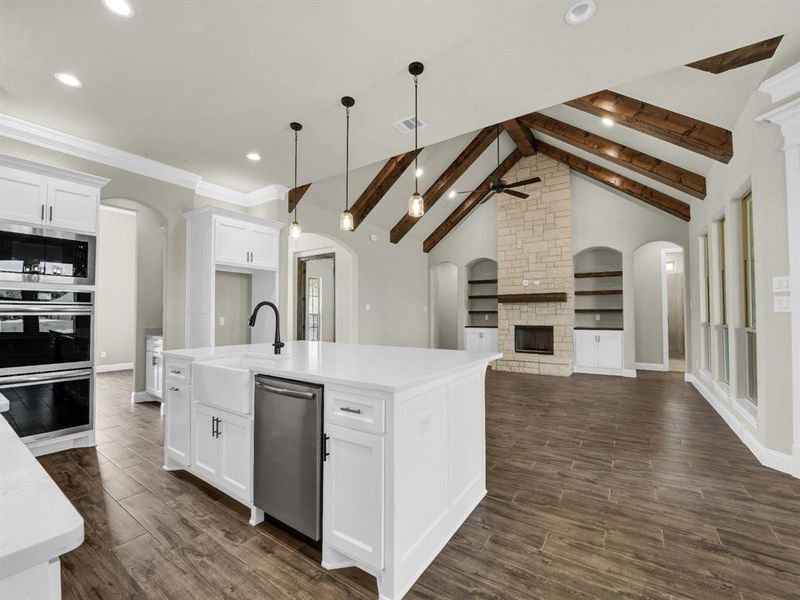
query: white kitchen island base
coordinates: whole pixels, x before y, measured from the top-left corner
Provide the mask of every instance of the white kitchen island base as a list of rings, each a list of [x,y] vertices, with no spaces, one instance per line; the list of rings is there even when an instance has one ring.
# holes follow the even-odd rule
[[[323,421],[324,447],[322,509],[322,567],[332,569],[356,566],[376,577],[382,600],[400,600],[450,539],[486,493],[485,436],[485,374],[488,363],[501,356],[497,354],[291,341],[281,358],[271,356],[271,346],[256,345],[165,352],[166,381],[174,380],[165,390],[166,414],[165,468],[185,468],[252,507],[252,524],[264,517],[253,503],[253,425],[244,415],[252,412],[252,376],[259,374],[324,385]],[[213,431],[215,422],[226,433],[206,444],[206,430]],[[224,394],[202,391],[226,389]],[[235,395],[248,394],[246,403]],[[212,447],[228,443],[228,450]],[[221,381],[213,381],[218,368]]]

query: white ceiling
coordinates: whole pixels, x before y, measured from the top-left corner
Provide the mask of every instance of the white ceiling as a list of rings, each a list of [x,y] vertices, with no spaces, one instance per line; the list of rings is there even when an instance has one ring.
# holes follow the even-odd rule
[[[666,71],[664,81],[677,91],[662,103],[680,110],[684,99],[680,84],[697,91],[695,75],[669,75],[673,67],[782,33],[800,20],[800,1],[788,0],[769,2],[696,0],[680,2],[598,0],[598,13],[587,25],[567,26],[562,15],[573,0],[534,2],[524,0],[368,2],[210,2],[133,0],[135,18],[122,20],[105,9],[100,0],[43,1],[3,0],[0,5],[0,111],[197,173],[206,180],[246,192],[273,183],[291,184],[291,120],[302,121],[300,179],[313,182],[343,171],[344,117],[339,97],[353,94],[357,102],[352,114],[352,165],[369,165],[410,148],[413,139],[392,129],[391,123],[412,113],[412,85],[405,66],[415,58],[427,64],[420,86],[420,117],[430,125],[419,133],[422,146],[447,140],[489,124],[610,86],[648,100],[648,90],[619,84]],[[738,99],[729,104],[707,104],[708,120],[730,126]],[[67,89],[52,79],[55,71],[72,71],[85,82],[81,90]],[[243,157],[250,150],[260,151],[263,161],[252,164]],[[695,109],[683,111],[703,118]]]

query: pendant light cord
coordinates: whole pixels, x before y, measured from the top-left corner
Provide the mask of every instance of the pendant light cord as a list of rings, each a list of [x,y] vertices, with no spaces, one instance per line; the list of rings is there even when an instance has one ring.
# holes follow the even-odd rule
[[[415,185],[415,194],[418,194],[418,187],[419,177],[417,176],[418,168],[418,129],[419,125],[418,116],[418,78],[415,74],[414,79],[414,105],[415,113],[414,117],[415,123],[414,133],[415,151],[414,167],[415,171],[414,177]]]
[[[294,187],[296,191],[297,185],[298,177],[297,179],[298,156],[298,133],[295,129],[294,134],[295,141],[294,148]],[[294,221],[297,222],[297,204],[295,204],[294,211]]]
[[[350,112],[350,108],[346,106],[346,211],[350,210],[349,209],[349,134]]]

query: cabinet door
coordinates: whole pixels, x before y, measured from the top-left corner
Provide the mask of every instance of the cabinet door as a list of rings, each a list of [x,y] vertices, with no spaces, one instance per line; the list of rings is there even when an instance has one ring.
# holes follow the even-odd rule
[[[169,384],[164,402],[165,410],[165,446],[167,455],[174,463],[184,466],[188,466],[190,462],[190,403],[191,393],[189,385],[179,384]]]
[[[155,353],[155,359],[156,364],[155,369],[155,396],[159,398],[163,398],[163,373],[162,362],[163,360],[160,353]]]
[[[245,266],[249,266],[249,224],[231,219],[217,218],[215,222],[215,233],[214,237],[215,257],[216,262]]]
[[[585,368],[596,368],[598,365],[598,345],[596,335],[582,332],[576,332],[575,337],[575,366]]]
[[[47,192],[48,204],[46,222],[48,226],[92,234],[97,233],[97,216],[99,197],[99,189],[75,183],[49,179],[47,185]]]
[[[146,390],[150,395],[155,395],[156,385],[156,373],[158,368],[156,364],[155,355],[153,351],[146,351],[146,366],[145,368]]]
[[[481,351],[481,341],[480,336],[478,332],[472,329],[467,329],[465,333],[465,350],[469,352],[477,352]]]
[[[278,258],[278,236],[276,230],[255,225],[250,228],[250,237],[249,248],[251,252],[251,264],[256,267],[273,269],[277,268]]]
[[[253,448],[250,419],[219,412],[216,416],[222,420],[218,425],[219,433],[217,440],[220,447],[219,473],[221,488],[228,493],[249,503],[252,502],[252,466]]]
[[[598,336],[598,367],[609,369],[622,369],[622,336],[615,333],[600,333]]]
[[[485,330],[482,341],[483,343],[482,351],[488,353],[497,351],[497,330]]]
[[[210,482],[215,482],[218,478],[220,458],[219,445],[217,438],[213,434],[215,427],[215,420],[218,416],[217,412],[201,404],[193,404],[192,453],[192,472]]]
[[[353,558],[379,570],[383,568],[384,504],[384,490],[383,437],[326,424],[328,458],[324,464],[323,489],[325,500],[323,504],[323,535],[328,544]]]
[[[37,225],[44,224],[46,198],[46,180],[43,176],[16,170],[6,167],[0,167],[0,220],[7,220]]]

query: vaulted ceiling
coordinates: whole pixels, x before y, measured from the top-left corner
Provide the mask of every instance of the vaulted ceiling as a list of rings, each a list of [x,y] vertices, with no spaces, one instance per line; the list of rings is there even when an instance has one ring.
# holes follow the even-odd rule
[[[246,192],[270,184],[292,181],[290,120],[302,121],[300,182],[317,181],[342,172],[344,116],[338,99],[346,93],[356,97],[352,125],[352,165],[377,172],[388,158],[410,150],[411,139],[392,128],[392,123],[411,114],[411,82],[405,66],[415,58],[426,63],[420,89],[420,115],[429,126],[420,131],[421,158],[435,178],[481,128],[603,89],[614,89],[730,128],[748,86],[731,84],[732,95],[717,94],[724,102],[711,102],[719,78],[749,81],[761,67],[753,65],[716,75],[686,68],[674,74],[672,68],[778,35],[800,20],[800,3],[793,0],[759,3],[755,10],[751,1],[667,3],[653,0],[635,3],[599,1],[596,17],[581,26],[566,26],[562,15],[573,0],[538,2],[519,0],[454,2],[421,0],[405,2],[148,2],[132,0],[137,15],[124,20],[108,12],[99,0],[50,1],[4,0],[0,5],[0,111],[201,174],[205,180]],[[63,88],[52,79],[55,71],[74,71],[86,84],[81,90]],[[384,200],[366,219],[392,227],[400,211],[388,209],[382,218]],[[480,181],[489,170],[480,167],[482,156],[457,185]],[[662,157],[673,162],[692,162],[694,170],[708,169],[705,157],[670,158],[670,149]],[[572,116],[576,124],[597,127],[590,115]],[[252,149],[261,153],[263,161],[251,164],[243,156]],[[406,171],[393,187],[410,189]],[[556,117],[568,108],[560,107],[543,111]],[[658,87],[646,78],[662,72]],[[315,202],[313,186],[302,202]]]

